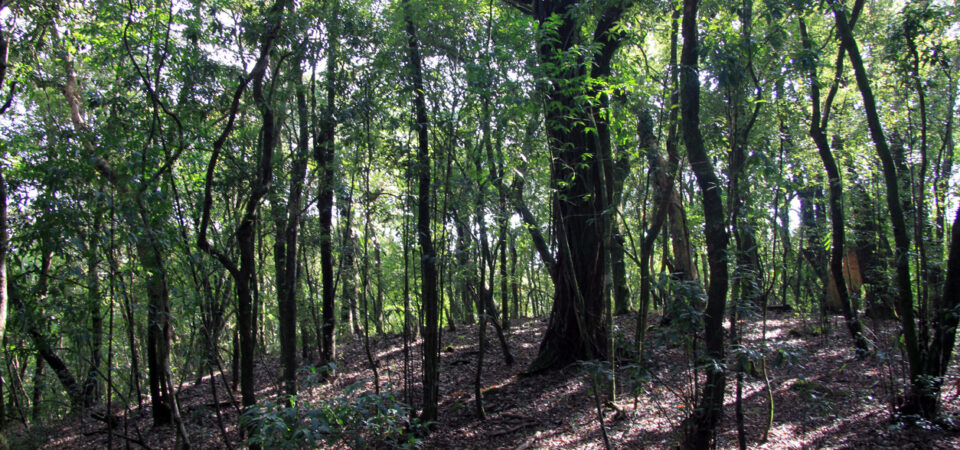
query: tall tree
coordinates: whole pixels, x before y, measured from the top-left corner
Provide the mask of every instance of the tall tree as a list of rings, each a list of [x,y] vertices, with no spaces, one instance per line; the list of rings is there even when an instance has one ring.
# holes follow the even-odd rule
[[[948,273],[943,294],[944,300],[935,313],[934,339],[918,337],[910,271],[910,241],[900,191],[900,178],[907,174],[899,173],[881,123],[873,91],[845,5],[838,0],[831,0],[831,5],[835,17],[839,39],[847,54],[854,71],[856,82],[860,92],[871,138],[880,160],[887,193],[887,204],[894,236],[895,252],[894,258],[898,293],[896,305],[901,324],[910,377],[910,390],[902,409],[905,414],[915,414],[927,419],[934,419],[938,411],[938,397],[948,362],[952,353],[958,320],[955,309],[960,302],[957,294],[960,290],[960,249],[956,240],[951,245],[948,263]],[[952,232],[953,239],[957,238],[960,229],[955,222]]]
[[[527,374],[563,367],[575,361],[599,359],[607,356],[609,328],[605,312],[606,304],[605,294],[608,221],[612,220],[605,180],[605,171],[611,176],[609,126],[606,118],[607,96],[596,84],[611,75],[611,62],[623,41],[624,30],[618,24],[633,4],[633,0],[613,0],[599,3],[592,17],[596,21],[591,33],[584,28],[586,22],[580,2],[569,0],[551,0],[543,1],[518,0],[508,2],[533,18],[539,26],[537,45],[540,74],[548,84],[545,118],[548,143],[552,156],[550,170],[554,209],[553,227],[558,245],[554,300],[549,323],[536,358],[527,369]],[[589,58],[578,52],[583,47],[594,49]]]
[[[826,131],[833,99],[837,88],[832,87],[821,111],[821,103],[819,82],[816,63],[812,61],[809,63],[810,95],[812,108],[809,133],[815,144],[827,174],[829,185],[832,247],[830,265],[830,271],[836,284],[840,304],[850,332],[858,352],[862,355],[869,351],[869,346],[863,334],[856,312],[851,305],[842,266],[844,254],[845,237],[843,203],[843,190],[840,172],[828,142]],[[800,17],[799,25],[803,47],[808,52],[812,52],[812,44],[808,35],[805,21]],[[841,72],[844,52],[841,48],[837,61],[837,72]]]
[[[8,305],[7,276],[7,261],[9,237],[7,226],[7,186],[2,167],[0,167],[0,342],[3,342],[6,328]],[[3,90],[9,70],[8,60],[9,42],[2,24],[0,24],[0,98],[2,98]],[[11,104],[15,90],[16,85],[10,85],[7,97],[0,106],[0,117],[4,114]],[[0,403],[2,403],[2,388],[5,382],[0,374]],[[7,6],[5,0],[0,0],[0,14]],[[0,155],[0,159],[5,160],[6,156],[4,150]],[[2,412],[2,406],[0,406],[0,421],[4,420]],[[5,148],[4,144],[0,142],[0,149]]]
[[[197,244],[200,249],[216,258],[232,275],[237,298],[237,326],[239,334],[240,360],[240,379],[242,403],[245,408],[250,408],[256,403],[254,363],[256,341],[254,323],[253,292],[256,288],[255,224],[261,200],[268,192],[273,176],[273,152],[278,142],[278,134],[275,113],[264,91],[264,82],[275,42],[279,36],[284,12],[287,2],[283,0],[277,0],[265,13],[266,27],[260,38],[260,46],[256,63],[235,90],[227,123],[214,144],[206,172],[201,221]],[[210,224],[213,199],[212,191],[214,174],[221,151],[232,130],[243,92],[251,81],[254,101],[261,114],[260,146],[254,175],[249,194],[243,202],[242,216],[234,232],[240,252],[239,264],[221,250],[211,246],[206,234]]]
[[[331,363],[336,358],[335,326],[336,328],[335,301],[336,290],[333,270],[332,219],[335,167],[335,143],[336,123],[334,115],[335,109],[339,32],[338,34],[339,0],[330,1],[331,19],[328,23],[328,40],[326,60],[325,86],[326,102],[319,127],[314,128],[318,130],[314,137],[314,158],[319,166],[320,176],[318,199],[320,234],[320,253],[322,292],[322,311],[321,364]]]
[[[293,63],[292,77],[294,85],[298,120],[296,150],[293,160],[286,211],[279,213],[283,227],[277,230],[275,256],[278,260],[278,319],[285,394],[292,397],[297,395],[296,372],[297,365],[296,350],[298,267],[298,245],[301,217],[301,203],[309,153],[309,117],[302,69],[303,49]]]
[[[422,306],[424,310],[423,379],[423,407],[422,420],[434,422],[437,418],[439,387],[439,299],[437,289],[437,278],[436,257],[431,236],[430,208],[431,204],[431,181],[428,126],[428,120],[423,79],[422,59],[413,9],[411,0],[403,0],[402,4],[408,48],[407,50],[410,86],[413,92],[418,148],[416,158],[416,173],[418,180],[417,222],[417,237],[420,249],[421,285]]]
[[[681,32],[683,41],[680,62],[680,101],[681,129],[688,156],[699,186],[704,216],[704,233],[707,245],[710,279],[707,292],[707,303],[703,318],[705,334],[706,381],[694,411],[685,421],[684,439],[683,446],[687,448],[707,448],[712,440],[715,428],[721,417],[725,385],[723,321],[728,285],[727,248],[728,238],[720,190],[722,185],[705,148],[700,128],[700,87],[698,63],[699,48],[698,21],[699,0],[684,0]]]

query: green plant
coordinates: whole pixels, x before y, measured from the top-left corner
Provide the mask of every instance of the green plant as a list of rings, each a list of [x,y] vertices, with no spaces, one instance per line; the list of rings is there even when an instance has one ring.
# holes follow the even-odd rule
[[[246,444],[256,444],[266,448],[299,448],[315,446],[320,442],[330,445],[345,444],[353,448],[385,447],[396,448],[419,448],[421,444],[419,436],[423,435],[426,425],[413,417],[411,407],[398,400],[394,392],[388,391],[378,394],[368,391],[359,392],[363,386],[362,382],[349,386],[343,391],[343,395],[297,406],[293,399],[290,405],[282,405],[269,401],[260,402],[241,417],[241,425],[253,431]]]

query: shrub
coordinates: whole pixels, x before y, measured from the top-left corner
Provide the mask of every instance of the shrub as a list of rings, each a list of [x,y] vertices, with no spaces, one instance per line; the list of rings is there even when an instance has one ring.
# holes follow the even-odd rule
[[[241,416],[241,426],[252,430],[246,444],[257,444],[265,448],[295,448],[314,447],[321,442],[329,445],[344,444],[352,448],[417,448],[421,445],[420,437],[425,427],[413,416],[411,407],[398,400],[395,392],[387,391],[377,394],[367,391],[359,392],[363,382],[346,387],[341,396],[298,405],[293,398],[290,405],[282,405],[269,401],[260,402]]]

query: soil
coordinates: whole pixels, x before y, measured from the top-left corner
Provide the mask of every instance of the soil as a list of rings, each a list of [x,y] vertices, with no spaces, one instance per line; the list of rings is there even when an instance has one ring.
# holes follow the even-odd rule
[[[443,330],[439,422],[420,442],[424,448],[526,449],[549,448],[604,448],[600,417],[612,448],[675,448],[679,442],[681,423],[694,406],[695,362],[688,337],[671,327],[650,327],[644,364],[631,363],[632,348],[621,348],[617,374],[617,403],[609,403],[608,373],[593,362],[534,376],[523,376],[523,369],[534,359],[545,324],[544,318],[513,321],[507,339],[516,363],[508,366],[492,328],[488,330],[482,385],[485,420],[477,419],[474,385],[477,356],[477,325]],[[894,418],[894,406],[906,368],[896,347],[896,328],[893,322],[868,322],[865,327],[876,348],[872,355],[858,360],[840,317],[828,319],[827,326],[787,314],[771,314],[762,333],[763,323],[758,317],[744,322],[742,351],[728,351],[726,403],[716,442],[720,448],[737,448],[738,438],[735,415],[737,362],[743,360],[742,408],[747,446],[757,448],[960,448],[960,379],[954,364],[942,392],[942,420],[937,423],[918,423]],[[105,412],[104,408],[66,416],[61,421],[28,428],[8,425],[8,442],[15,448],[173,448],[175,433],[172,427],[152,427],[147,401],[142,408],[112,409],[118,425],[108,434],[106,422],[91,417]],[[179,399],[192,445],[197,448],[243,448],[237,425],[239,394],[225,390],[230,379],[228,367],[226,380],[216,371],[217,401],[212,398],[210,376],[182,381]],[[302,371],[300,405],[340,395],[350,386],[373,390],[373,374],[360,338],[343,344],[336,378],[321,383],[306,370]],[[378,364],[381,389],[396,390],[397,398],[406,399],[403,380],[403,342],[400,336],[370,339],[371,350]],[[276,399],[280,369],[275,357],[263,357],[258,366],[258,398]],[[409,395],[415,408],[420,400],[420,342],[411,342]],[[615,335],[634,337],[633,316],[617,317]],[[773,399],[773,421],[767,429],[770,394]]]

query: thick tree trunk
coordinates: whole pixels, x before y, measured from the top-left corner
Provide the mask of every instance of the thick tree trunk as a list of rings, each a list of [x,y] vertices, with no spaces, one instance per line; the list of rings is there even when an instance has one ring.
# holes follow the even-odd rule
[[[552,79],[545,113],[548,142],[551,152],[551,182],[554,189],[554,230],[558,245],[553,308],[537,357],[525,371],[530,374],[563,367],[575,361],[601,359],[607,356],[609,328],[606,315],[606,269],[609,234],[609,192],[606,184],[604,164],[609,162],[609,134],[604,101],[597,105],[586,104],[581,96],[594,90],[584,81],[588,76],[584,64],[571,64],[562,60],[573,46],[586,43],[597,45],[597,54],[590,62],[589,78],[602,79],[610,74],[610,62],[621,43],[621,31],[615,25],[633,2],[614,3],[599,14],[592,40],[584,37],[576,10],[580,3],[568,0],[540,2],[532,12],[541,26],[557,17],[562,18],[555,28],[556,35],[537,43],[541,67],[548,67]]]

